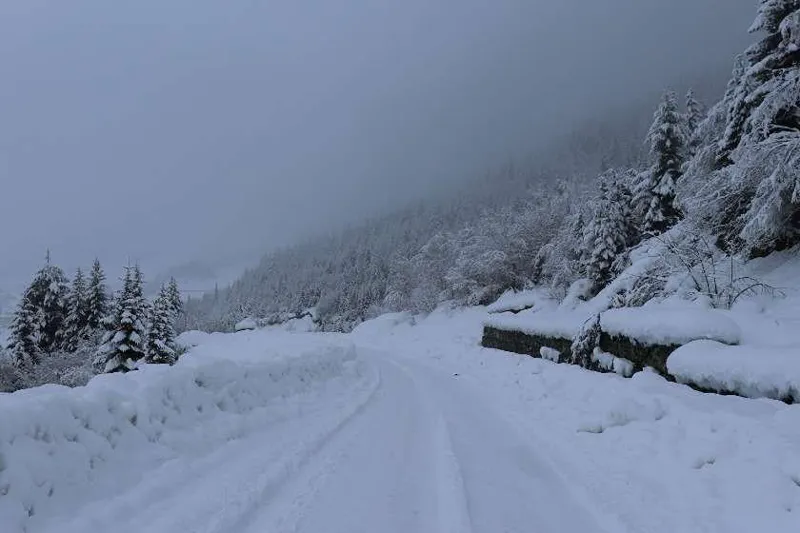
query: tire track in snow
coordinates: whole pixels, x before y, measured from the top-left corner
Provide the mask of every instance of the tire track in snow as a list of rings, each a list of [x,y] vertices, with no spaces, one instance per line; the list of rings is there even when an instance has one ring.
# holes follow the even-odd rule
[[[437,496],[438,500],[439,522],[439,532],[444,533],[472,533],[472,526],[461,469],[458,459],[453,449],[451,437],[445,419],[440,415],[437,420],[436,447],[439,457],[437,462],[438,468],[437,474],[438,486]]]
[[[312,460],[266,505],[242,533],[277,531],[284,533],[350,533],[359,532],[404,533],[471,533],[471,526],[458,459],[453,452],[447,423],[426,392],[419,386],[415,377],[400,366],[383,358],[367,357],[374,361],[382,375],[382,385],[361,416],[328,442]]]
[[[415,376],[420,388],[443,415],[455,462],[459,467],[465,501],[464,508],[469,519],[467,531],[475,533],[527,533],[531,531],[580,531],[584,533],[605,533],[622,530],[609,527],[609,521],[600,519],[593,507],[575,496],[569,484],[512,425],[492,409],[485,398],[455,376],[413,360],[398,358],[407,372]]]
[[[340,435],[343,430],[368,409],[381,385],[382,379],[377,369],[373,369],[376,379],[375,385],[364,400],[332,429],[303,448],[302,454],[297,461],[291,461],[279,476],[260,487],[256,498],[249,502],[247,509],[238,514],[235,521],[228,523],[220,523],[207,533],[230,533],[234,532],[265,531],[259,521],[259,516],[268,513],[276,507],[280,508],[275,529],[267,530],[288,533],[296,530],[297,522],[302,517],[302,511],[316,494],[322,481],[336,463],[336,457],[327,457],[321,464],[316,464],[324,449]],[[298,495],[291,493],[292,485],[296,485],[299,478],[305,480],[306,489]],[[290,494],[287,502],[286,494]]]
[[[422,400],[426,416],[430,418],[433,422],[432,444],[436,459],[436,473],[438,529],[438,533],[472,533],[472,527],[461,466],[453,448],[452,440],[448,423],[443,413],[429,393],[423,388],[415,377],[413,372],[396,361],[392,361],[390,353],[383,356],[387,363],[395,367],[408,377],[413,384],[415,392]]]
[[[75,517],[67,517],[46,531],[71,532],[100,531],[113,529],[118,533],[173,533],[177,531],[188,533],[231,533],[246,525],[247,519],[287,482],[331,439],[369,404],[380,384],[380,376],[372,368],[355,395],[345,394],[341,386],[315,397],[314,409],[301,411],[296,415],[247,438],[231,442],[207,456],[171,462],[151,474],[129,492],[105,502],[99,502]],[[127,516],[132,519],[120,523],[119,516]],[[298,436],[303,439],[298,447]]]

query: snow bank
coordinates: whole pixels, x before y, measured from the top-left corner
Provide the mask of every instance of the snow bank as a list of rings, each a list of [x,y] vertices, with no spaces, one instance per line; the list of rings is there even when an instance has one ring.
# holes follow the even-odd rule
[[[136,372],[98,376],[85,387],[46,386],[0,395],[0,522],[3,531],[34,529],[37,522],[68,512],[77,503],[111,495],[136,482],[147,469],[184,454],[210,450],[222,443],[254,431],[275,419],[275,408],[282,405],[282,416],[292,416],[292,400],[343,382],[346,391],[371,380],[350,343],[329,336],[315,342],[305,341],[304,349],[280,355],[281,350],[298,348],[285,338],[298,335],[274,335],[268,343],[254,332],[231,335],[209,335],[173,367],[146,366]]]
[[[653,345],[680,345],[699,339],[709,339],[728,344],[739,344],[741,331],[738,325],[723,313],[712,309],[681,307],[677,308],[658,306],[646,306],[638,308],[611,309],[601,314],[601,327],[604,332],[612,336],[619,335],[634,339],[642,344]]]
[[[299,333],[307,333],[317,331],[319,328],[311,315],[302,316],[304,317],[292,319],[281,325],[282,329],[285,331]]]
[[[488,313],[518,312],[527,309],[532,308],[541,300],[549,298],[540,290],[529,290],[517,292],[510,291],[503,294],[493,303],[486,308]]]
[[[730,346],[710,340],[699,340],[683,346],[672,353],[667,361],[667,369],[678,381],[695,385],[710,390],[735,393],[744,396],[756,398],[761,397],[800,402],[800,349],[796,346],[786,347]]]
[[[352,330],[351,335],[355,336],[368,335],[372,332],[386,333],[395,331],[394,327],[402,324],[413,325],[416,319],[411,313],[405,312],[397,312],[395,313],[387,313],[363,322],[359,324]]]
[[[177,344],[186,348],[192,348],[207,341],[211,334],[206,332],[194,330],[190,330],[182,333],[176,337],[176,342]]]
[[[497,315],[487,318],[484,322],[484,326],[506,331],[517,331],[530,335],[570,339],[575,336],[587,318],[585,314],[577,312],[561,311],[554,312],[524,312],[514,315]]]
[[[254,319],[250,318],[245,318],[239,322],[233,327],[236,332],[248,330],[253,330],[257,329],[257,323]]]

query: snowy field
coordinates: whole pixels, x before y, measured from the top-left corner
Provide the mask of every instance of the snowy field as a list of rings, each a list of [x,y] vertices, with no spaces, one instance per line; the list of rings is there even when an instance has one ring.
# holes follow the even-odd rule
[[[0,397],[0,531],[77,533],[91,531],[140,532],[440,532],[708,532],[795,531],[800,518],[800,407],[765,399],[755,400],[699,393],[646,372],[628,379],[478,347],[484,308],[461,311],[439,311],[421,320],[405,314],[387,315],[361,325],[350,335],[289,333],[273,329],[228,334],[185,334],[181,341],[194,346],[177,366],[95,378],[86,388],[43,387]]]

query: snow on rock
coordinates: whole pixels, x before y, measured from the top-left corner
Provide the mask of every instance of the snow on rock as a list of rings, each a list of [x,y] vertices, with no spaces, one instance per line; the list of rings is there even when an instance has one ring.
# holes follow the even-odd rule
[[[595,348],[592,354],[592,361],[598,365],[602,369],[607,371],[616,373],[625,377],[629,377],[633,375],[634,371],[634,365],[629,360],[615,356],[611,354],[604,352],[599,348]]]
[[[548,360],[555,363],[559,363],[561,359],[561,353],[557,350],[546,346],[540,347],[540,356],[544,359]]]
[[[551,299],[542,290],[527,290],[518,292],[509,291],[500,296],[497,300],[486,308],[488,313],[518,312],[526,309],[533,308],[538,301]]]
[[[744,396],[755,398],[768,398],[800,402],[800,348],[796,346],[779,347],[746,345],[740,346],[731,346],[710,340],[699,340],[685,345],[674,351],[667,360],[667,369],[678,381],[695,385],[710,390],[722,392],[731,392]]]
[[[173,458],[211,450],[222,444],[258,430],[277,417],[293,416],[301,404],[296,401],[338,384],[343,394],[375,386],[375,377],[356,356],[352,344],[340,337],[324,336],[314,340],[291,340],[298,335],[274,334],[267,339],[257,331],[234,335],[207,335],[174,366],[146,365],[135,373],[98,375],[84,387],[72,388],[50,385],[0,395],[0,531],[36,530],[37,525],[69,512],[77,505],[111,496],[138,482],[145,471]]]
[[[728,344],[739,344],[741,331],[738,325],[723,313],[717,310],[687,307],[646,306],[645,307],[612,309],[601,314],[601,329],[612,336],[620,335],[634,339],[642,344],[655,345],[681,345],[697,339],[709,339]]]
[[[233,327],[236,332],[242,331],[253,330],[257,329],[257,322],[252,318],[245,318],[239,322]]]
[[[509,314],[492,315],[483,322],[485,326],[506,331],[518,331],[525,334],[570,339],[575,336],[588,317],[584,314],[579,312],[561,311],[553,312],[522,312],[515,315]]]

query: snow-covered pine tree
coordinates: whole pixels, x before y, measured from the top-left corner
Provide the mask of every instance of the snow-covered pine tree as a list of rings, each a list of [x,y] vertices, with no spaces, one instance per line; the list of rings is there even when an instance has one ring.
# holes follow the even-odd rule
[[[145,356],[145,330],[146,304],[142,295],[141,273],[138,267],[126,267],[122,290],[116,302],[114,313],[106,322],[107,331],[96,356],[95,365],[105,372],[126,372],[135,368],[137,362]]]
[[[70,291],[67,298],[68,312],[65,321],[63,337],[63,349],[72,352],[76,350],[81,341],[85,340],[88,335],[88,295],[85,276],[84,275],[82,269],[78,268],[74,277]]]
[[[599,346],[601,333],[600,320],[600,315],[597,314],[586,320],[574,338],[571,347],[571,362],[584,368],[593,368],[592,356],[595,349]]]
[[[174,309],[169,288],[162,286],[159,294],[155,299],[151,308],[147,343],[146,362],[156,364],[173,364],[176,359],[176,352],[174,342],[175,333],[174,328]]]
[[[602,289],[618,272],[616,271],[621,260],[633,238],[633,230],[629,205],[630,199],[624,181],[624,175],[614,171],[608,171],[600,177],[600,195],[593,203],[593,211],[591,219],[584,229],[584,245],[586,252],[583,259],[585,273],[592,283],[594,292]]]
[[[184,306],[179,287],[175,278],[171,277],[166,287],[167,300],[169,304],[169,307],[173,315],[173,320],[177,320],[184,312]],[[218,298],[218,289],[215,284],[215,298]]]
[[[98,259],[95,259],[90,273],[87,294],[87,313],[86,320],[87,326],[91,331],[96,331],[101,328],[103,319],[108,315],[111,308],[107,288],[105,282],[105,274]]]
[[[632,168],[624,171],[613,170],[609,177],[613,186],[610,190],[610,199],[618,209],[623,222],[626,246],[628,248],[635,246],[641,241],[641,231],[637,224],[633,206],[634,205],[632,187],[634,185],[638,172]]]
[[[50,262],[50,254],[48,250],[45,266],[37,272],[27,292],[30,303],[37,317],[36,334],[39,350],[46,354],[61,349],[63,341],[63,328],[68,309],[67,304],[67,296],[69,291],[68,280],[61,269]]]
[[[680,220],[682,213],[677,203],[676,194],[676,182],[680,178],[683,162],[684,140],[675,92],[667,91],[654,115],[654,119],[647,136],[647,141],[650,146],[650,153],[653,163],[648,171],[641,173],[636,189],[636,202],[642,215],[642,229],[645,234],[654,235],[662,234]]]
[[[746,63],[733,90],[729,90],[728,117],[725,133],[719,143],[719,158],[722,163],[733,163],[732,153],[746,140],[750,143],[761,141],[773,133],[788,129],[797,130],[800,126],[800,115],[797,110],[799,91],[798,65],[800,58],[800,0],[761,0],[757,17],[750,29],[751,33],[761,33],[761,39],[749,47],[745,53]]]
[[[687,157],[691,157],[695,155],[702,140],[697,136],[699,126],[706,116],[706,111],[704,106],[696,97],[694,92],[691,88],[686,95],[685,102],[684,125],[685,128],[684,137],[686,141],[686,153]]]
[[[144,291],[144,281],[142,271],[137,263],[133,268],[133,284],[134,296],[139,306],[139,312],[140,316],[145,317],[149,314],[150,308],[150,303],[144,296],[143,289]]]
[[[717,143],[717,170],[695,203],[702,208],[697,209],[707,226],[717,237],[719,246],[729,252],[741,252],[749,256],[762,255],[800,242],[800,203],[794,193],[796,176],[800,175],[800,52],[800,0],[762,0],[751,32],[760,33],[759,41],[749,47],[738,63],[722,104],[727,111],[724,131]]]
[[[41,311],[32,302],[29,288],[22,296],[19,302],[11,324],[8,348],[14,363],[18,368],[26,369],[41,362],[41,353],[38,336],[40,319],[39,315]]]
[[[740,235],[751,255],[764,255],[774,250],[789,248],[800,240],[800,136],[792,141],[795,145],[794,157],[785,162],[779,162],[770,175],[760,183],[748,209],[742,217],[743,226]],[[773,139],[778,143],[782,139]]]

